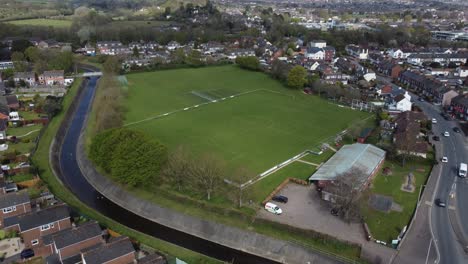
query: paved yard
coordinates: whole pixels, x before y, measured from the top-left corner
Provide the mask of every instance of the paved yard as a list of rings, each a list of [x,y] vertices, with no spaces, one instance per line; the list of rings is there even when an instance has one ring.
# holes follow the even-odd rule
[[[348,224],[337,217],[332,215],[318,195],[314,186],[306,186],[290,183],[278,193],[288,197],[289,201],[285,204],[275,202],[283,211],[283,215],[275,215],[263,209],[258,212],[258,217],[264,218],[304,229],[309,229],[338,238],[342,240],[360,244],[362,248],[361,257],[373,263],[389,263],[396,251],[391,248],[367,241],[361,224],[355,223]]]
[[[8,258],[15,255],[20,253],[24,248],[24,244],[20,242],[20,238],[12,238],[10,239],[5,239],[0,241],[0,254],[6,254],[4,258]]]
[[[283,204],[275,202],[283,211],[283,215],[275,215],[270,213],[265,210],[260,210],[257,216],[304,229],[309,229],[336,237],[342,240],[348,241],[360,244],[366,243],[364,231],[361,224],[357,223],[348,224],[337,217],[332,215],[329,210],[323,203],[315,190],[314,186],[306,186],[290,183],[279,192],[290,199],[287,204]]]

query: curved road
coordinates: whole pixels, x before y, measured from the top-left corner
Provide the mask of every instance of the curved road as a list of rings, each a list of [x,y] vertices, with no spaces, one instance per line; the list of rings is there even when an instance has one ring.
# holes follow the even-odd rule
[[[452,130],[456,126],[456,122],[446,120],[440,115],[440,111],[431,104],[418,102],[417,105],[420,106],[429,118],[435,118],[438,124],[433,124],[433,133],[440,137],[440,141],[435,143],[437,151],[436,157],[439,161],[444,156],[448,158],[448,163],[438,163],[441,168],[439,178],[431,202],[438,198],[447,202],[447,208],[441,208],[434,204],[430,209],[430,227],[438,257],[435,261],[442,264],[446,264],[468,263],[468,257],[463,249],[468,245],[466,241],[468,230],[468,209],[466,205],[468,202],[468,184],[467,179],[458,178],[458,167],[461,162],[467,163],[467,148],[463,133],[456,133]],[[449,131],[450,137],[442,136],[445,131]]]
[[[81,201],[102,214],[124,225],[139,231],[172,243],[217,259],[234,263],[261,263],[272,264],[277,262],[272,261],[224,246],[163,226],[134,214],[116,205],[104,197],[93,188],[86,180],[79,169],[75,156],[77,143],[80,133],[84,126],[90,105],[94,96],[94,92],[96,87],[97,77],[91,77],[84,89],[75,112],[72,117],[60,151],[60,167],[61,173],[60,177],[63,182]]]

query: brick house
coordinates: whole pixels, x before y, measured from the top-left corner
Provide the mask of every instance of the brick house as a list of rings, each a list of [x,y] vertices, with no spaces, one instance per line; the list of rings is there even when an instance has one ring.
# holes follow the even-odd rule
[[[428,150],[428,145],[424,139],[420,134],[421,128],[421,122],[428,119],[422,112],[407,111],[398,115],[395,121],[395,126],[394,137],[393,141],[399,154],[404,154],[426,158]]]
[[[13,192],[11,193],[7,193],[0,196],[0,228],[3,228],[3,223],[5,218],[13,217],[27,213],[31,211],[31,205],[28,193],[26,192]]]
[[[105,243],[105,241],[102,236],[102,231],[97,222],[92,221],[79,226],[48,235],[43,237],[44,245],[43,252],[49,252],[54,254],[53,259],[56,259],[60,262],[67,262],[71,259],[81,259],[81,251],[87,248],[93,247]]]
[[[26,248],[39,248],[43,246],[43,237],[45,236],[71,227],[71,224],[69,212],[69,208],[63,204],[38,211],[31,212],[19,216],[15,216],[4,219],[4,226],[6,230],[15,230],[19,232],[24,241]]]
[[[133,246],[128,237],[119,237],[106,244],[104,244],[98,247],[94,247],[91,249],[83,251],[81,254],[83,264],[100,264],[104,263],[109,264],[125,264],[132,263],[136,262],[135,250]]]
[[[64,85],[65,83],[64,71],[62,70],[55,70],[51,71],[44,71],[44,73],[40,75],[39,76],[39,80],[40,84],[51,85]]]
[[[468,93],[464,94],[456,96],[457,97],[452,98],[450,108],[455,116],[459,119],[461,120],[468,121]]]
[[[330,46],[328,46],[323,48],[324,52],[324,60],[328,62],[330,62],[334,59],[336,51],[334,47]]]
[[[378,67],[378,71],[386,75],[391,77],[393,79],[398,79],[399,76],[402,70],[402,67],[394,62],[386,60],[379,63]]]

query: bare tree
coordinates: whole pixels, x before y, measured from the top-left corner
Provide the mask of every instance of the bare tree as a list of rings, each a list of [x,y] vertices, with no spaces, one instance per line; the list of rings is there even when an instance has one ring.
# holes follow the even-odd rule
[[[165,177],[170,181],[176,184],[179,191],[182,191],[182,188],[187,181],[190,177],[191,168],[194,166],[194,162],[186,148],[179,146],[176,150],[169,154],[168,162],[162,172]]]
[[[229,186],[232,191],[229,191],[229,196],[233,199],[235,203],[237,203],[239,208],[241,208],[244,200],[249,199],[249,195],[252,193],[247,191],[245,186],[243,185],[246,183],[254,177],[254,173],[253,175],[247,168],[241,167],[234,172],[230,178],[225,180],[229,185]]]
[[[207,197],[207,200],[210,200],[213,192],[219,187],[222,181],[224,172],[224,165],[222,161],[210,155],[203,155],[200,159],[193,163],[190,170],[190,174],[196,184],[196,186],[206,193]]]
[[[361,216],[360,207],[360,200],[363,182],[361,181],[367,176],[363,170],[357,168],[353,168],[348,171],[340,174],[328,185],[321,191],[330,195],[330,200],[334,205],[335,209],[337,209],[339,216],[346,221],[358,220]]]
[[[406,131],[404,132],[396,135],[396,141],[395,143],[397,151],[398,156],[400,156],[402,162],[402,166],[405,166],[408,159],[409,159],[413,156],[416,151],[417,144],[418,144],[416,135],[410,131]]]

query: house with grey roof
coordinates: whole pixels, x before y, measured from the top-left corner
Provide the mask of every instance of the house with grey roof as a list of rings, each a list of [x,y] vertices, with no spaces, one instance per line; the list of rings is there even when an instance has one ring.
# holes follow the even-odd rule
[[[71,227],[71,224],[69,212],[69,208],[65,205],[56,206],[37,211],[33,211],[22,215],[15,216],[4,219],[4,227],[7,231],[16,230],[20,234],[24,241],[26,248],[39,248],[43,246],[43,237]]]
[[[82,251],[81,258],[82,256],[82,262],[88,264],[99,264],[106,263],[119,264],[123,264],[134,263],[136,260],[136,252],[131,242],[128,237],[119,237],[113,241],[96,247],[92,247],[91,249]]]
[[[0,196],[0,228],[4,228],[3,222],[5,218],[21,215],[27,213],[31,211],[31,205],[29,195],[25,190],[21,192],[17,192],[7,193]]]
[[[21,82],[19,81],[24,81],[27,85],[32,86],[36,85],[36,77],[34,72],[15,72],[14,75],[13,80],[17,83]]]
[[[43,237],[44,247],[43,252],[47,252],[47,251],[56,255],[59,263],[71,261],[73,259],[77,259],[81,262],[81,251],[90,247],[100,245],[106,242],[102,236],[102,231],[97,222],[91,221],[78,226],[63,230]]]

